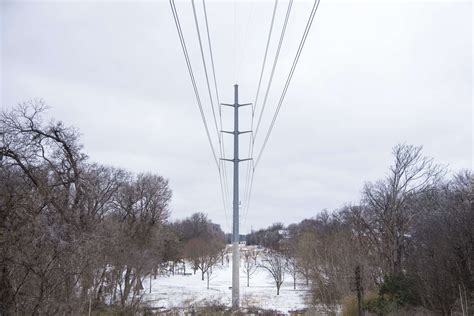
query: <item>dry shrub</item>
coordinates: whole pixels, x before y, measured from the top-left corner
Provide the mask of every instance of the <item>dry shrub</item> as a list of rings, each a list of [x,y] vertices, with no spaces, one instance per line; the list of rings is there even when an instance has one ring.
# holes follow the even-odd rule
[[[357,297],[353,295],[349,295],[349,296],[344,297],[342,301],[342,316],[357,316],[358,314],[358,306]]]

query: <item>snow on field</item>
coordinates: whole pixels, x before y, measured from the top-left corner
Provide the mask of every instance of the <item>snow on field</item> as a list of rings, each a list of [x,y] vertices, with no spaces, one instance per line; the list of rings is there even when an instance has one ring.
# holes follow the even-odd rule
[[[202,281],[201,276],[201,272],[198,270],[195,275],[179,275],[161,276],[156,279],[151,279],[151,293],[149,293],[150,282],[147,278],[143,284],[146,291],[144,299],[150,306],[164,309],[189,307],[193,305],[202,305],[206,303],[216,303],[231,306],[231,279],[232,261],[230,254],[230,261],[228,265],[225,259],[223,266],[219,263],[214,269],[210,279],[210,287],[208,290],[206,280]],[[280,295],[276,296],[276,289],[274,281],[266,271],[260,268],[252,275],[249,288],[247,284],[246,276],[241,268],[240,277],[241,307],[257,307],[265,309],[273,309],[283,313],[287,313],[292,310],[297,310],[305,307],[305,298],[308,292],[306,288],[303,284],[297,283],[297,290],[293,290],[293,279],[288,275],[285,276],[285,280],[280,290]],[[192,272],[191,268],[187,265],[186,272]]]

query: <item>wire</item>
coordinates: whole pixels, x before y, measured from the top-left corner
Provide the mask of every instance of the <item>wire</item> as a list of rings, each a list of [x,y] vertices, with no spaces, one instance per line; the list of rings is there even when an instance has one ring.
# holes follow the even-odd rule
[[[271,41],[275,17],[278,4],[278,0],[275,0],[268,36],[264,55],[260,75],[256,94],[252,108],[251,125],[251,130],[253,130],[255,112],[257,104],[262,81],[266,63],[270,41]],[[246,212],[244,222],[246,221],[247,215],[248,212],[253,178],[253,160],[252,163],[252,169],[250,164],[247,164],[245,184],[246,192],[245,190],[246,197],[244,201],[247,209]],[[253,132],[251,135],[251,139],[249,142],[248,156],[252,157],[253,153],[254,141]]]
[[[196,30],[198,38],[202,61],[207,85],[210,102],[211,108],[212,110],[215,127],[219,142],[219,145],[221,142],[221,137],[217,123],[216,115],[215,114],[213,98],[211,91],[208,73],[207,71],[207,67],[204,54],[201,36],[200,35],[200,30],[196,12],[195,4],[194,0],[191,0]],[[220,146],[220,150],[222,150],[221,146]],[[222,151],[221,154],[222,156]]]
[[[207,15],[206,1],[202,0],[202,2],[204,13],[204,19],[206,23],[207,42],[209,47],[209,53],[211,57],[211,62],[212,76],[214,83],[215,95],[216,95],[219,117],[219,122],[220,130],[222,130],[222,106],[220,100],[219,94],[219,90],[217,87],[216,71],[214,61],[214,56],[212,52],[212,44],[210,32],[209,27],[209,21]],[[224,209],[225,214],[227,219],[227,209],[230,203],[229,200],[229,188],[227,172],[227,168],[225,167],[225,163],[221,160],[221,168],[223,171],[222,176],[222,180],[224,188],[221,189],[223,197]],[[225,154],[225,143],[221,134],[220,133],[221,139],[220,145],[222,146],[221,157],[222,159]]]
[[[181,45],[186,62],[188,70],[190,76],[194,91],[201,116],[206,132],[207,136],[216,165],[219,171],[219,165],[213,143],[210,135],[208,126],[205,117],[195,79],[192,69],[187,49],[179,19],[174,0],[169,0],[173,15],[173,16],[178,33],[180,40]]]
[[[249,210],[250,207],[251,195],[253,187],[253,182],[255,171],[254,161],[252,160],[251,174],[250,175],[249,188],[246,201],[247,201],[245,207],[246,205],[246,209],[243,224],[242,226],[245,226]]]
[[[224,154],[224,149],[222,141],[222,136],[219,130],[214,106],[213,97],[211,90],[211,86],[207,69],[207,65],[202,42],[200,29],[196,11],[195,2],[194,0],[191,1],[197,35],[199,44],[202,62],[204,70],[208,93],[212,112],[215,125],[216,132],[218,139],[221,159]],[[218,165],[219,178],[224,207],[225,214],[227,219],[226,191],[227,187],[223,188],[223,182],[227,183],[226,175],[225,166]],[[209,48],[210,52],[213,75],[214,82],[214,86],[216,90],[216,99],[218,96],[217,83],[215,73],[215,68],[213,60],[212,49],[212,45],[210,41],[210,37],[205,3],[203,0],[203,6],[205,15],[206,27]],[[222,130],[222,121],[220,115],[220,124]],[[220,169],[224,166],[224,172]],[[219,105],[219,99],[217,99],[218,103]]]
[[[208,22],[207,11],[205,3],[205,0],[203,0],[203,5],[205,21],[207,35],[209,48],[211,61],[212,70],[214,83],[216,96],[218,103],[218,105],[220,105],[220,100],[217,86],[217,82],[215,72],[214,60],[212,50],[212,46],[211,42],[209,26]],[[221,110],[221,107],[219,106],[219,110]],[[222,126],[222,120],[220,123],[221,123]]]
[[[268,97],[273,78],[278,61],[281,48],[286,30],[287,25],[292,6],[293,0],[290,0],[289,3],[287,10],[283,27],[281,33],[279,42],[276,53],[269,80],[262,107],[260,114],[255,132],[255,134],[254,141],[258,133],[259,129]]]
[[[218,108],[220,130],[222,130],[222,106],[220,103],[220,99],[218,91],[216,76],[214,60],[210,34],[210,32],[207,14],[207,10],[205,0],[203,0],[203,6],[205,21],[207,36],[211,62],[214,85],[217,102]],[[224,162],[222,162],[223,172],[223,178],[225,191],[225,195],[228,199],[229,197],[227,170],[225,167]],[[222,148],[221,159],[225,152],[225,144],[221,134],[221,141]],[[226,203],[224,203],[224,208],[226,208]]]
[[[253,185],[253,179],[256,168],[261,158],[263,152],[275,123],[277,117],[284,99],[293,75],[300,56],[308,35],[314,19],[316,13],[319,6],[320,0],[315,0],[314,4],[309,17],[294,60],[282,93],[279,100],[277,108],[266,136],[263,144],[256,161],[253,166],[249,188],[247,207],[246,211],[245,220],[250,206],[250,201]]]
[[[293,1],[294,0],[290,0],[287,9],[283,26],[281,31],[278,45],[274,59],[271,72],[264,99],[261,111],[259,117],[257,125],[255,132],[252,137],[252,143],[250,156],[253,157],[253,152],[256,138],[258,134],[259,129],[262,119],[265,108],[268,98],[269,93],[273,79],[275,71],[278,61],[287,26],[292,7]],[[274,11],[274,15],[275,13],[277,4],[275,4]],[[269,46],[270,35],[267,44]],[[248,196],[252,195],[249,191]],[[248,184],[248,188],[252,187]],[[262,71],[261,77],[263,74],[263,68]],[[273,27],[273,23],[271,27]]]
[[[267,133],[263,144],[255,163],[255,167],[257,167],[262,155],[271,133],[285,97],[290,83],[300,57],[303,48],[305,43],[311,27],[316,13],[319,6],[320,0],[315,0],[312,10],[307,23],[302,37],[296,54],[282,93],[279,100],[277,108],[272,120],[271,124]]]
[[[275,0],[275,3],[273,11],[272,16],[270,27],[265,50],[261,71],[259,79],[258,86],[254,103],[252,115],[252,127],[253,125],[254,114],[258,99],[262,80],[266,63],[267,56],[270,42],[272,34],[275,17],[278,3],[278,0]]]

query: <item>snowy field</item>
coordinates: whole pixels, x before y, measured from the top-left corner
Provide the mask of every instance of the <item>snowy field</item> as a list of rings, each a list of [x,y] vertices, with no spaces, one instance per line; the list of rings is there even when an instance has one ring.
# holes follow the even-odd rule
[[[204,305],[208,303],[222,304],[231,307],[231,277],[232,263],[231,254],[229,264],[224,259],[224,264],[218,263],[215,267],[211,276],[209,289],[207,289],[207,281],[201,279],[201,273],[198,269],[195,275],[178,275],[162,276],[151,280],[151,293],[149,293],[150,283],[149,278],[143,283],[146,293],[143,300],[150,306],[161,309],[182,308]],[[290,275],[285,275],[285,280],[280,290],[280,295],[276,295],[276,286],[268,272],[259,267],[250,279],[250,287],[247,287],[246,276],[241,268],[240,275],[241,307],[255,307],[276,310],[283,313],[306,308],[305,300],[308,294],[305,285],[297,281],[297,289],[293,290],[293,281]],[[185,272],[192,272],[192,268],[188,265]]]

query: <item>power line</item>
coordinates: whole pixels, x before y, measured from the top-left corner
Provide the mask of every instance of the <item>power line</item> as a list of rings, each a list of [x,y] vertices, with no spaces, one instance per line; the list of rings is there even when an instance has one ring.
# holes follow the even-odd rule
[[[169,0],[173,15],[173,16],[178,33],[180,40],[181,45],[186,62],[188,70],[190,76],[194,91],[201,116],[206,132],[206,133],[216,165],[219,171],[219,165],[213,143],[210,135],[208,126],[205,117],[201,101],[197,87],[196,82],[191,65],[190,60],[181,26],[175,4],[173,0]]]
[[[269,93],[272,83],[279,57],[287,26],[292,7],[293,1],[294,0],[290,0],[287,9],[283,26],[280,35],[279,41],[275,55],[269,79],[267,86],[263,103],[260,113],[257,125],[254,134],[253,132],[251,151],[250,156],[253,157],[253,152],[256,138],[258,134],[259,129],[262,119],[265,108],[268,98]],[[277,4],[275,2],[274,12],[275,14]],[[250,188],[253,185],[251,184],[247,186]],[[268,45],[270,38],[269,38],[266,45]],[[252,195],[249,191],[248,196]],[[254,170],[255,166],[254,164],[253,168]]]
[[[293,0],[290,0],[289,3],[287,10],[283,27],[281,33],[276,53],[269,80],[262,107],[255,132],[254,136],[255,134],[254,141],[258,133],[259,129],[268,97],[269,93],[276,67],[278,61],[281,48],[286,30],[287,25],[292,6]]]
[[[273,29],[276,12],[278,3],[278,0],[275,0],[270,26],[268,37],[267,36],[267,41],[263,60],[257,90],[252,113],[252,127],[253,125],[254,114],[258,99],[262,80],[265,68],[268,51],[271,38]]]
[[[252,106],[251,129],[253,130],[255,112],[259,95],[264,72],[268,53],[269,45],[271,40],[273,29],[276,12],[278,4],[278,0],[275,0],[269,31],[267,39],[266,46],[261,69],[256,95],[254,101],[254,105]],[[246,190],[245,192],[246,196],[245,201],[246,210],[244,220],[245,223],[247,216],[249,207],[252,183],[253,179],[253,160],[252,162],[252,168],[250,164],[247,164],[246,177],[245,184],[246,182]],[[251,134],[251,139],[249,142],[249,146],[248,153],[249,157],[252,157],[253,153],[254,140],[254,136],[255,135]]]
[[[205,0],[202,0],[203,6],[208,44],[210,54],[211,66],[216,97],[218,109],[220,130],[222,130],[222,107],[220,104],[219,90],[218,89],[216,75],[214,59],[213,55],[212,44],[208,19],[207,14],[207,10]],[[223,198],[224,210],[226,217],[227,222],[227,208],[230,208],[229,195],[229,189],[228,180],[227,169],[223,161],[219,161],[222,163],[221,167],[223,171],[223,175],[222,179],[224,189],[220,191],[222,191]],[[221,135],[219,135],[221,138],[221,144],[222,148],[221,155],[221,159],[225,154],[225,143]]]
[[[200,29],[196,11],[195,2],[194,0],[191,1],[197,35],[198,39],[202,62],[205,74],[207,89],[209,96],[210,104],[213,116],[215,127],[219,145],[220,155],[222,158],[224,155],[224,149],[222,141],[222,136],[219,129],[216,116],[215,109],[212,92],[211,91],[211,86],[207,69],[207,65],[202,42]],[[224,165],[224,173],[221,169],[221,163],[218,167],[220,186],[221,184],[221,193],[223,197],[224,211],[227,220],[227,200],[226,202],[227,194],[226,196],[227,186],[223,187],[223,182],[227,184],[226,171]],[[218,98],[217,81],[216,81],[214,61],[213,62],[212,45],[210,39],[209,29],[208,25],[207,12],[204,0],[203,5],[205,15],[206,27],[209,48],[210,52],[214,83],[214,86],[216,90],[216,97]],[[222,131],[222,121],[220,115],[220,126]],[[219,98],[217,100],[219,105]]]
[[[206,132],[207,137],[210,145],[213,156],[219,173],[219,177],[221,188],[221,192],[223,199],[226,221],[228,224],[228,217],[226,207],[224,191],[222,187],[222,177],[220,165],[220,161],[218,161],[214,147],[204,113],[195,78],[192,68],[186,44],[179,19],[178,13],[175,5],[174,0],[170,0],[170,5],[172,10],[173,16],[178,33],[180,40],[181,45],[188,69],[196,98],[197,102],[200,112],[201,116]]]
[[[201,57],[205,74],[206,81],[207,85],[211,108],[215,125],[215,127],[219,142],[219,144],[221,143],[221,139],[218,126],[214,108],[213,96],[212,96],[207,68],[207,67],[204,54],[202,42],[201,38],[199,25],[196,12],[194,0],[191,1],[192,5],[193,13],[198,39],[200,49]],[[221,155],[222,157],[222,152]]]
[[[257,167],[269,138],[280,110],[282,104],[286,94],[297,64],[299,60],[300,56],[308,35],[315,16],[317,10],[319,6],[320,0],[315,0],[314,4],[307,23],[302,37],[296,54],[282,93],[280,97],[276,111],[274,115],[268,131],[261,149],[258,155],[257,159],[255,163],[255,167]]]
[[[217,83],[213,53],[211,41],[210,32],[207,14],[207,10],[205,0],[203,0],[203,8],[205,20],[206,30],[207,36],[210,55],[214,85],[217,102],[218,109],[220,130],[222,130],[222,107],[220,104],[220,99],[218,90]],[[223,162],[221,162],[223,167],[223,178],[225,191],[224,195],[228,198],[229,196],[227,177],[227,171]],[[225,152],[225,144],[223,139],[221,134],[221,142],[222,150],[221,157]],[[228,199],[226,204],[224,201],[224,209],[228,204]]]
[[[219,96],[215,71],[214,60],[212,51],[212,47],[210,33],[208,21],[206,5],[205,4],[205,0],[203,0],[203,6],[205,21],[208,43],[210,54],[213,77],[214,84],[217,101],[218,101],[219,111],[221,113],[220,99]],[[221,126],[222,124],[222,119],[220,122]]]
[[[270,135],[273,128],[283,102],[290,83],[303,48],[311,27],[316,13],[319,6],[320,0],[315,0],[302,37],[296,54],[291,68],[282,93],[279,100],[276,111],[275,113],[261,149],[257,158],[253,166],[250,182],[249,189],[247,206],[245,218],[246,219],[250,203],[250,201],[253,185],[253,181],[255,170],[261,158],[263,152],[268,141]]]

